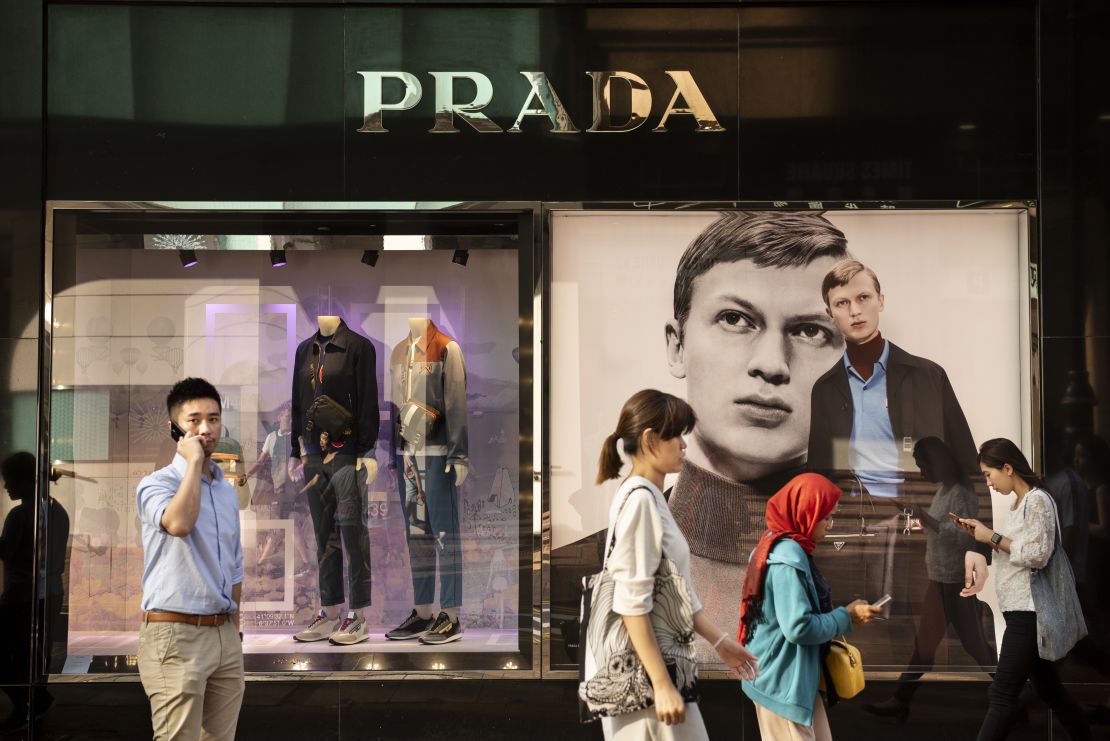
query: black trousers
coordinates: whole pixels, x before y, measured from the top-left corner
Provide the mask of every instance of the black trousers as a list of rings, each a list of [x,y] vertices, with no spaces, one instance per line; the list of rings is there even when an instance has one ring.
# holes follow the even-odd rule
[[[326,462],[318,456],[310,454],[305,465],[306,495],[316,538],[321,606],[339,605],[344,601],[343,566],[343,551],[346,551],[349,587],[349,609],[359,609],[371,604],[371,555],[367,520],[366,469],[356,471],[356,457],[338,454]]]
[[[4,626],[0,634],[0,690],[9,696],[13,706],[12,715],[17,716],[25,714],[28,708],[29,693],[26,685],[30,683],[32,655],[31,637],[32,633],[32,609],[37,610],[40,625],[45,632],[46,668],[50,671],[56,670],[51,667],[53,641],[61,635],[59,628],[63,599],[61,594],[33,602],[18,600],[0,601],[0,626]],[[37,710],[49,702],[50,693],[44,686],[36,689],[35,705]]]
[[[977,741],[997,741],[1007,738],[1010,727],[1019,708],[1019,696],[1027,680],[1031,679],[1036,692],[1050,707],[1065,728],[1072,741],[1087,741],[1093,737],[1081,707],[1069,694],[1061,681],[1057,665],[1039,657],[1037,647],[1037,621],[1035,611],[1003,612],[1006,625],[996,673],[990,689],[989,709],[978,734]]]
[[[985,671],[992,672],[995,664],[995,653],[989,644],[983,630],[982,619],[982,606],[977,598],[959,596],[964,585],[960,583],[941,583],[930,580],[923,597],[919,624],[915,639],[915,649],[908,665],[922,671],[907,671],[899,676],[901,682],[894,696],[907,703],[921,686],[918,682],[924,671],[934,668],[936,647],[946,635],[949,624],[953,625],[964,649]]]

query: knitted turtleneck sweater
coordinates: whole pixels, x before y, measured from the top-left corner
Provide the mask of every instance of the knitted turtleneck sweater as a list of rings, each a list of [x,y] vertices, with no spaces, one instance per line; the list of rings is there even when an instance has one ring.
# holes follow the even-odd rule
[[[755,481],[739,482],[728,479],[686,461],[669,496],[669,507],[691,550],[691,573],[695,591],[699,596],[707,617],[713,624],[731,634],[735,633],[739,617],[739,602],[749,555],[766,526],[766,501],[802,469],[792,468]],[[696,641],[695,648],[698,662],[719,665],[721,660],[705,641]]]
[[[750,552],[766,526],[765,513],[767,500],[793,477],[802,472],[802,468],[792,468],[752,482],[732,481],[685,460],[678,478],[670,493],[669,506],[693,553],[704,558],[738,564],[746,564]]]

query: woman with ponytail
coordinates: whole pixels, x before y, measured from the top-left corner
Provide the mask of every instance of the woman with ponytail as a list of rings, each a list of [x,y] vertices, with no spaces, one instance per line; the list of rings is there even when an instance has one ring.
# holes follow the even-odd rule
[[[1057,530],[1055,507],[1041,477],[1034,472],[1017,445],[1008,439],[999,438],[986,441],[980,448],[978,458],[980,468],[991,489],[1004,496],[1017,495],[1002,532],[993,530],[975,519],[962,517],[959,522],[978,542],[988,544],[996,550],[994,559],[998,603],[1006,624],[996,672],[990,688],[989,708],[978,735],[978,741],[997,741],[1007,738],[1010,727],[1020,708],[1019,695],[1027,680],[1031,679],[1036,692],[1053,710],[1073,741],[1082,741],[1093,738],[1083,711],[1062,684],[1056,663],[1040,658],[1038,647],[1038,619],[1050,619],[1054,611],[1046,609],[1039,614],[1034,605],[1031,580],[1032,571],[1045,568],[1055,549]]]
[[[823,475],[808,473],[796,476],[767,502],[766,528],[753,551],[746,572],[740,608],[739,642],[764,657],[760,677],[743,681],[742,690],[755,704],[761,738],[779,741],[832,741],[823,698],[818,694],[823,646],[833,639],[851,631],[853,625],[870,622],[880,610],[859,599],[844,607],[832,608],[830,588],[813,561],[812,552],[823,539],[841,495],[840,489]]]
[[[693,429],[696,417],[688,404],[675,396],[654,390],[643,390],[632,396],[622,408],[616,430],[605,439],[599,458],[598,484],[619,477],[623,465],[618,443],[632,463],[631,470],[614,497],[608,520],[613,547],[605,565],[615,585],[612,610],[621,615],[632,645],[651,682],[655,704],[638,712],[601,718],[605,739],[621,741],[707,740],[706,730],[696,702],[686,702],[668,673],[651,621],[654,576],[663,555],[672,561],[689,589],[695,631],[711,644],[724,662],[742,678],[754,678],[758,672],[756,658],[725,632],[710,624],[692,587],[689,548],[668,507],[662,492],[665,474],[681,471],[686,445],[682,437]],[[591,653],[586,653],[586,677],[595,673]]]

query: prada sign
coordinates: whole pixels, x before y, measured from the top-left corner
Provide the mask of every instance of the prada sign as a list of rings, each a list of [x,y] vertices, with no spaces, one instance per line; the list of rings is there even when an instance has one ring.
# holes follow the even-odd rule
[[[434,84],[435,116],[431,134],[459,133],[456,118],[479,133],[504,133],[502,127],[481,112],[493,99],[493,84],[485,74],[472,71],[429,72]],[[621,133],[635,130],[647,123],[652,107],[652,91],[644,79],[628,71],[597,71],[585,73],[592,78],[593,120],[586,133]],[[356,131],[364,133],[388,133],[384,120],[386,112],[411,110],[423,98],[423,87],[418,76],[402,71],[358,71],[363,80],[363,126]],[[692,116],[698,132],[725,132],[689,71],[665,70],[673,85],[668,103],[652,132],[668,132],[667,123],[673,116]],[[529,116],[544,117],[550,121],[552,134],[576,134],[580,132],[545,74],[537,71],[520,71],[530,86],[519,113],[507,132],[520,134],[522,121]],[[631,101],[630,109],[620,122],[613,121],[613,85],[625,85]],[[455,80],[468,80],[476,87],[473,99],[466,102],[455,100]],[[400,100],[384,101],[383,87],[385,79],[399,80],[403,90]]]

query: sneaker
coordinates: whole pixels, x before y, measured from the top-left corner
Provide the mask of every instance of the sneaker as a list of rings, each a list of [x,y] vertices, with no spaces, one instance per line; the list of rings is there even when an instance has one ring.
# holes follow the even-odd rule
[[[387,632],[384,636],[390,640],[410,640],[420,638],[433,626],[434,618],[425,619],[420,617],[415,608],[406,619],[396,628]]]
[[[329,618],[322,609],[303,630],[293,636],[294,640],[301,642],[313,642],[323,640],[328,638],[340,628],[341,620],[338,618]]]
[[[359,643],[368,639],[369,635],[366,622],[363,617],[354,615],[350,613],[342,621],[338,630],[329,637],[329,642],[334,645],[351,645]]]
[[[446,612],[440,612],[434,622],[424,635],[420,636],[420,642],[427,645],[437,645],[452,642],[460,639],[463,632],[460,621],[450,619]]]

